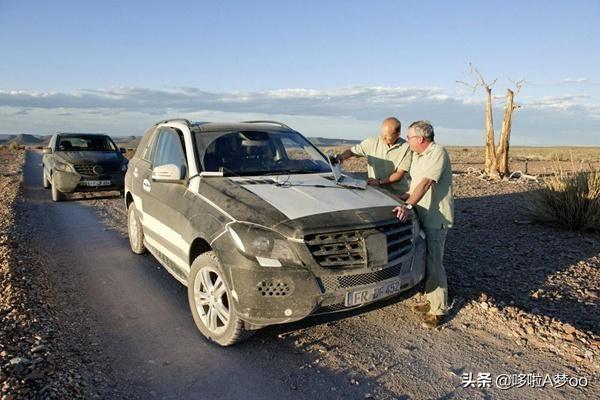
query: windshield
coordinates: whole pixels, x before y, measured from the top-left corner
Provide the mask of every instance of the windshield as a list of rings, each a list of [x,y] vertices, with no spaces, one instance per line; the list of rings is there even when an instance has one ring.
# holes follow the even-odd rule
[[[296,132],[280,132],[242,131],[240,132],[202,132],[196,133],[196,141],[203,171],[212,172],[221,172],[225,175],[259,175],[297,173],[319,173],[331,171],[329,164],[322,154],[306,139]]]
[[[57,145],[57,151],[117,151],[116,147],[110,138],[106,136],[94,135],[82,135],[74,136],[68,135],[70,136],[60,136]]]

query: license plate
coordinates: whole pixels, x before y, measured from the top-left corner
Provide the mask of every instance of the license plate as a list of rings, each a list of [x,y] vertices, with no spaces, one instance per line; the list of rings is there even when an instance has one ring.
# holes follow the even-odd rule
[[[110,180],[89,180],[87,181],[81,181],[80,184],[84,186],[96,187],[101,186],[110,186],[111,182]]]
[[[396,279],[386,283],[356,291],[349,292],[346,294],[345,305],[346,307],[353,306],[374,301],[380,299],[387,297],[400,292],[401,286],[401,279]]]

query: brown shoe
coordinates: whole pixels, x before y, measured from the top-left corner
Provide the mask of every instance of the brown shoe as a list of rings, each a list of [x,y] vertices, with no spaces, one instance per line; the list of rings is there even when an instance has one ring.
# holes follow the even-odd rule
[[[411,309],[417,313],[426,314],[430,311],[430,303],[428,302],[424,303],[418,303],[412,306]]]
[[[432,315],[430,314],[426,316],[425,317],[422,323],[422,327],[430,329],[438,327],[441,323],[442,319],[442,315]]]

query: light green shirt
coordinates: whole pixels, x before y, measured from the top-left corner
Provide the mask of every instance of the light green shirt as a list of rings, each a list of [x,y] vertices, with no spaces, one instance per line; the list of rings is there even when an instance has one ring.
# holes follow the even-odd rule
[[[449,156],[445,148],[437,144],[432,142],[429,146],[422,154],[414,153],[410,169],[411,179],[411,193],[423,178],[429,178],[435,182],[418,203],[415,208],[423,226],[427,228],[439,229],[452,227],[454,218],[453,195],[452,172],[451,164]]]
[[[368,138],[351,148],[352,153],[360,157],[367,157],[368,169],[368,178],[383,179],[388,177],[397,170],[403,170],[408,172],[411,166],[412,154],[407,142],[400,137],[393,146],[389,146],[382,141],[380,136],[374,136]],[[407,173],[401,180],[390,185],[381,186],[396,195],[400,195],[408,192],[408,184]]]

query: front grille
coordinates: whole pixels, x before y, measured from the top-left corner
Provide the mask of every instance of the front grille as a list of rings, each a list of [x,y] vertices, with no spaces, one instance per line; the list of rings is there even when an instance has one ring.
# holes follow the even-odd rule
[[[374,229],[357,230],[329,233],[312,234],[305,236],[305,242],[314,258],[320,266],[337,268],[342,267],[363,267],[367,265],[367,254],[365,242],[366,233]],[[409,253],[412,247],[412,220],[403,223],[396,221],[373,228],[386,235],[388,256],[388,264]]]
[[[120,169],[120,164],[109,164],[103,163],[97,164],[87,163],[85,164],[78,164],[74,165],[76,172],[82,175],[87,176],[93,176],[108,175],[118,173]]]
[[[348,288],[376,283],[385,280],[396,277],[400,274],[402,268],[402,264],[397,264],[397,265],[373,272],[336,276],[325,276],[318,278],[321,285],[325,290],[327,292],[335,291]]]

